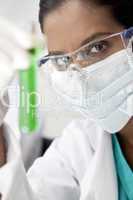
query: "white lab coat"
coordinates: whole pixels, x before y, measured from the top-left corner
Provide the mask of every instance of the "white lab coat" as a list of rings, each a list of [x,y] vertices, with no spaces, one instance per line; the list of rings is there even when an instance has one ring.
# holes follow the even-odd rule
[[[114,160],[112,148],[111,135],[105,132],[99,127],[89,120],[75,120],[64,130],[63,135],[56,139],[43,157],[37,159],[29,171],[27,177],[24,169],[19,150],[19,146],[10,128],[5,125],[5,136],[7,143],[8,150],[7,159],[7,164],[0,169],[0,192],[2,193],[3,199],[1,200],[118,200],[117,180]]]

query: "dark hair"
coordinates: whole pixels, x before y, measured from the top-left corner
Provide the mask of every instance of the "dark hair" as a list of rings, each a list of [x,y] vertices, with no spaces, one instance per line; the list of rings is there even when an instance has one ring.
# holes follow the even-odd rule
[[[83,2],[91,2],[101,6],[109,6],[111,9],[116,20],[126,28],[133,26],[133,0],[80,0]],[[43,30],[43,21],[45,16],[54,10],[59,7],[66,2],[71,0],[40,0],[40,1],[39,20],[42,32]]]

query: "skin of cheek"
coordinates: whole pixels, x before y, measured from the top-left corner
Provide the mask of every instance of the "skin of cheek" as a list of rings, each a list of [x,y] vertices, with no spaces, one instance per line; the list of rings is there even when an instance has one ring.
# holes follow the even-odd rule
[[[94,34],[98,32],[108,32],[113,33],[122,31],[123,29],[122,25],[121,25],[112,17],[111,13],[107,7],[97,7],[89,5],[87,6],[81,4],[80,1],[73,1],[70,3],[66,3],[64,6],[57,9],[49,14],[46,18],[44,22],[44,24],[45,30],[44,30],[47,41],[47,43],[49,51],[63,51],[64,53],[68,53],[73,51],[79,48],[82,41],[93,34]]]

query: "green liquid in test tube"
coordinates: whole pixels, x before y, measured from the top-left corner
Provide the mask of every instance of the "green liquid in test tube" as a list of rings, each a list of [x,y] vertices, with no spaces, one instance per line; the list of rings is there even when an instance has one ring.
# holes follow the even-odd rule
[[[19,127],[21,132],[23,133],[27,133],[31,134],[36,132],[39,128],[38,109],[38,71],[37,60],[41,50],[38,48],[34,48],[30,50],[29,49],[30,59],[30,64],[29,68],[25,70],[21,70],[19,74],[20,88],[20,94],[19,117]]]

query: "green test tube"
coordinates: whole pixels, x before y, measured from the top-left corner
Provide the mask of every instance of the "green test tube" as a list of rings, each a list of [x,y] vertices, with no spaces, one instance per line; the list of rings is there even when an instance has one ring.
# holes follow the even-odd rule
[[[28,134],[35,133],[39,128],[38,109],[38,92],[37,94],[38,88],[38,70],[37,59],[40,52],[40,49],[34,48],[30,50],[29,49],[29,54],[30,64],[29,68],[25,70],[21,70],[19,73],[20,88],[19,105],[19,127],[21,132],[24,133],[30,133]]]

